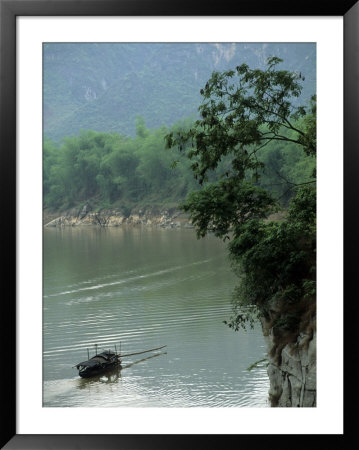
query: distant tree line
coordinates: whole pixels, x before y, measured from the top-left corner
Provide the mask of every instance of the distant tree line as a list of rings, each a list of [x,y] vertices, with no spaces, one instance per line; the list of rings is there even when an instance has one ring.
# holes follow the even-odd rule
[[[62,144],[57,145],[45,137],[43,148],[43,193],[44,207],[54,210],[61,210],[76,206],[89,199],[99,208],[116,207],[128,209],[141,204],[151,205],[178,202],[196,185],[184,157],[179,155],[180,164],[171,169],[173,154],[165,150],[164,137],[169,130],[165,127],[153,130],[147,129],[142,118],[138,118],[136,122],[137,135],[133,138],[114,133],[87,131],[83,131],[77,136],[63,138]]]

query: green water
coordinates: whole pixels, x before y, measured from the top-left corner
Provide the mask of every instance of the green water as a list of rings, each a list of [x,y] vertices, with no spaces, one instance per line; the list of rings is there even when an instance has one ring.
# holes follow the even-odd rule
[[[107,228],[84,227],[57,229],[44,228],[43,363],[43,405],[54,407],[148,407],[267,407],[268,379],[265,366],[251,371],[246,370],[251,364],[265,356],[266,347],[259,325],[254,330],[235,332],[222,323],[231,313],[230,297],[237,280],[230,269],[225,245],[212,235],[197,241],[193,230],[167,230],[155,228]],[[122,370],[93,379],[82,380],[73,366],[87,358],[87,348],[93,357],[96,343],[100,350],[118,348],[123,354],[166,345],[164,351],[125,358]]]

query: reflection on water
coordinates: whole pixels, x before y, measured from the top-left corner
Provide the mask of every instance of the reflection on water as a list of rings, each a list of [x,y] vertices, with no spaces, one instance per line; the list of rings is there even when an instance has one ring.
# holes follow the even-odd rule
[[[44,375],[43,394],[43,406],[138,406],[193,407],[200,406],[267,407],[268,379],[265,366],[251,371],[246,370],[252,363],[264,357],[266,348],[260,328],[235,333],[222,323],[231,313],[230,299],[236,280],[229,267],[223,243],[212,236],[197,240],[192,230],[168,230],[133,228],[102,229],[98,228],[44,229],[43,370]],[[166,352],[141,358],[133,356],[123,361],[122,369],[114,373],[109,372],[97,378],[81,379],[73,365],[88,358],[87,349],[93,352],[96,343],[99,350],[121,348],[122,354],[167,345]]]
[[[79,389],[83,389],[87,387],[95,384],[100,382],[101,383],[114,383],[118,381],[121,376],[121,369],[122,368],[118,367],[116,368],[111,370],[111,369],[100,375],[95,376],[90,378],[80,378],[76,379],[77,383],[76,387]]]

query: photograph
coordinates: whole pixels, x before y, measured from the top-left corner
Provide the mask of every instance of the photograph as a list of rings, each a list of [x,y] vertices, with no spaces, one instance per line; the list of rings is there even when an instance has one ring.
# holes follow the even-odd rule
[[[316,43],[43,43],[43,53],[43,405],[47,407],[316,407]]]

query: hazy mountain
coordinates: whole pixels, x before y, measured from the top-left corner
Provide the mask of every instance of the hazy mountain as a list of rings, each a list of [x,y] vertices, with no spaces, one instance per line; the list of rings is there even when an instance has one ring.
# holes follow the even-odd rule
[[[56,141],[67,135],[77,134],[82,129],[90,129],[98,131],[114,131],[128,135],[135,135],[135,116],[142,116],[148,128],[170,125],[183,118],[196,115],[201,99],[199,92],[214,70],[220,71],[232,68],[245,62],[251,67],[263,68],[268,57],[276,55],[284,60],[282,68],[299,72],[306,76],[301,101],[309,98],[316,91],[316,51],[315,44],[267,43],[227,43],[223,44],[201,43],[97,43],[47,43],[43,49],[43,92],[44,134]]]

